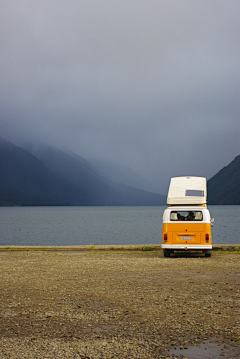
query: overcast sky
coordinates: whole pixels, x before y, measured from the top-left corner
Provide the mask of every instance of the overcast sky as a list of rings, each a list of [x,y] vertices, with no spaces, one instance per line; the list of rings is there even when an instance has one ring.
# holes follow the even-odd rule
[[[1,42],[1,108],[0,123],[2,136],[13,141],[25,139],[34,141],[41,140],[59,147],[71,149],[84,157],[99,157],[129,166],[157,185],[161,193],[165,194],[171,176],[192,175],[211,177],[240,154],[240,0],[228,0],[94,0],[0,0]]]

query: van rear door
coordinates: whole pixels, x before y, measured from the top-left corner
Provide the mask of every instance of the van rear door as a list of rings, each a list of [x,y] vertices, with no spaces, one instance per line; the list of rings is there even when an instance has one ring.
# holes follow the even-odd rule
[[[203,214],[201,210],[193,211],[185,211],[187,210],[176,211],[172,210],[170,214],[170,220],[171,224],[169,229],[171,229],[172,235],[172,244],[201,244],[202,239],[204,238],[205,230],[205,226],[203,222]]]

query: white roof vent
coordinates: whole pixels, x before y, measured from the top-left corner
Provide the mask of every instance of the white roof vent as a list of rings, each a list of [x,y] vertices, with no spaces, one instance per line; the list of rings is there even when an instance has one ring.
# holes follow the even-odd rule
[[[206,204],[207,200],[207,182],[205,177],[198,177],[189,176],[185,177],[175,177],[171,178],[167,199],[167,204],[176,205],[183,204],[181,205],[188,204],[196,205],[199,204]]]

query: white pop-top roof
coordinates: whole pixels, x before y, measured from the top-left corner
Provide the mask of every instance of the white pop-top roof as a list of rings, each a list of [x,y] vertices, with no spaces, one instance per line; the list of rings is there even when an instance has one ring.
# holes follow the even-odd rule
[[[167,204],[176,205],[183,204],[181,205],[190,204],[192,205],[197,204],[206,204],[207,200],[207,183],[205,177],[199,177],[187,176],[185,177],[175,177],[171,178],[169,188],[167,199]]]

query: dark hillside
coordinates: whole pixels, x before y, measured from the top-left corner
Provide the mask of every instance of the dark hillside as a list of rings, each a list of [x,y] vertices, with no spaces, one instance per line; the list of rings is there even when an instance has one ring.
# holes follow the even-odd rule
[[[72,204],[77,200],[84,205],[84,193],[76,195],[76,189],[74,186],[70,187],[66,181],[49,170],[42,162],[27,151],[8,142],[0,138],[0,205],[68,205]]]
[[[155,193],[151,193],[127,186],[106,183],[105,179],[103,178],[94,171],[89,163],[79,156],[67,154],[59,150],[48,147],[43,148],[36,153],[31,153],[0,138],[0,206],[15,205],[98,205],[160,205],[165,203],[165,197]]]
[[[240,205],[240,154],[227,166],[222,169],[214,176],[208,181],[208,204],[223,205]]]
[[[120,194],[105,182],[103,180],[97,173],[92,170],[89,163],[80,156],[70,155],[58,149],[47,146],[41,146],[35,154],[40,161],[53,172],[65,180],[71,185],[78,187],[85,196],[87,201],[87,205],[120,205],[127,204],[121,198]]]
[[[146,205],[164,205],[166,202],[166,198],[159,194],[146,191],[109,180],[107,177],[104,177],[104,170],[99,174],[97,169],[95,170],[91,163],[79,156],[74,154],[68,154],[55,148],[45,146],[38,149],[36,156],[49,168],[55,173],[74,185],[78,186],[86,193],[90,205],[133,205],[137,206]]]
[[[165,205],[166,203],[166,197],[162,195],[145,191],[125,185],[120,183],[112,182],[111,184],[113,188],[117,190],[121,195],[122,199],[126,202],[134,203],[135,206],[141,206],[143,202],[145,206],[152,206]]]

